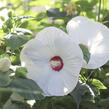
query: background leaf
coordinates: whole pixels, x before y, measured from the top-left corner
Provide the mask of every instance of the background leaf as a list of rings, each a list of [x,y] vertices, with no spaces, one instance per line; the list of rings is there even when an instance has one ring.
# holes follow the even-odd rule
[[[0,87],[10,85],[8,84],[12,81],[11,80],[9,76],[10,73],[8,72],[0,72]]]
[[[103,84],[100,80],[94,79],[92,80],[92,84],[98,88],[99,89],[107,89],[107,87],[103,85]]]
[[[83,96],[84,95],[86,94],[84,93],[89,93],[87,94],[91,96],[91,98],[92,102],[94,100],[94,96],[95,96],[93,91],[92,90],[87,84],[83,83],[80,81],[79,81],[75,89],[70,93],[74,98],[77,104],[77,109],[79,109],[80,103]]]
[[[0,91],[5,91],[6,92],[11,91],[9,92],[14,92],[18,93],[26,99],[43,99],[44,98],[42,90],[41,90],[37,84],[33,81],[29,79],[17,78],[15,79],[14,79],[8,87],[0,87]]]
[[[84,58],[87,63],[89,62],[90,57],[90,53],[88,49],[85,45],[81,44],[79,44],[80,47],[83,53]]]
[[[5,39],[7,44],[11,49],[13,51],[21,46],[26,43],[29,39],[29,38],[24,35],[10,34],[7,36],[6,35],[6,39]]]

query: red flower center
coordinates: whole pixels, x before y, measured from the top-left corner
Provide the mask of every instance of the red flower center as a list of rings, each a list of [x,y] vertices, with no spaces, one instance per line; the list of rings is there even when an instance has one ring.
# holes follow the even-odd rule
[[[64,63],[63,65],[63,61],[62,58],[58,56],[55,56],[50,59],[50,64],[52,69],[59,72],[63,67]]]

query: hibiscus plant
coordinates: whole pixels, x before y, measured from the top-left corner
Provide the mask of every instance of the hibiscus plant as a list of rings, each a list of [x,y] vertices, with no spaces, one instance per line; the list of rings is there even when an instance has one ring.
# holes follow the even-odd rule
[[[72,3],[72,0],[46,0],[39,1],[41,0],[25,0],[21,1],[13,0],[6,1],[1,0],[0,3],[0,109],[108,109],[109,107],[109,42],[109,21],[107,12],[109,12],[107,5],[108,1],[102,0],[74,0]]]

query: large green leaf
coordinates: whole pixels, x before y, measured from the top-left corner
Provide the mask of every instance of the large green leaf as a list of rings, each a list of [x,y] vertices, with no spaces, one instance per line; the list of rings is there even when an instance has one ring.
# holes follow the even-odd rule
[[[11,49],[13,51],[21,46],[26,43],[29,39],[29,37],[27,37],[24,35],[10,34],[5,37],[6,43]]]
[[[10,92],[14,92],[18,93],[26,99],[43,99],[44,98],[42,90],[40,88],[33,80],[20,78],[15,78],[8,87],[0,87],[0,91],[8,92],[12,91]]]
[[[84,96],[87,92],[90,97],[90,99],[88,99],[93,101],[94,96],[95,96],[93,91],[92,90],[86,83],[81,83],[83,82],[79,81],[75,89],[70,93],[74,98],[77,104],[77,109],[79,109],[80,103],[83,96],[83,94]],[[87,97],[88,97],[88,96],[87,95]]]

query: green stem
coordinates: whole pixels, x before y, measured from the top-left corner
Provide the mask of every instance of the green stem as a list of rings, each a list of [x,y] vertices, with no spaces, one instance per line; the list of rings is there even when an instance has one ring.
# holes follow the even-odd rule
[[[93,74],[94,72],[92,70],[91,72],[87,78],[87,82]]]
[[[101,11],[101,0],[99,0],[99,8],[98,17],[98,21],[100,21],[100,17]]]
[[[104,0],[103,1],[103,12],[105,7],[104,4]]]
[[[85,84],[87,80],[86,79],[82,73],[81,71],[81,76],[83,77]]]
[[[103,1],[103,18],[104,16],[104,12],[105,8],[104,4],[104,0]]]

